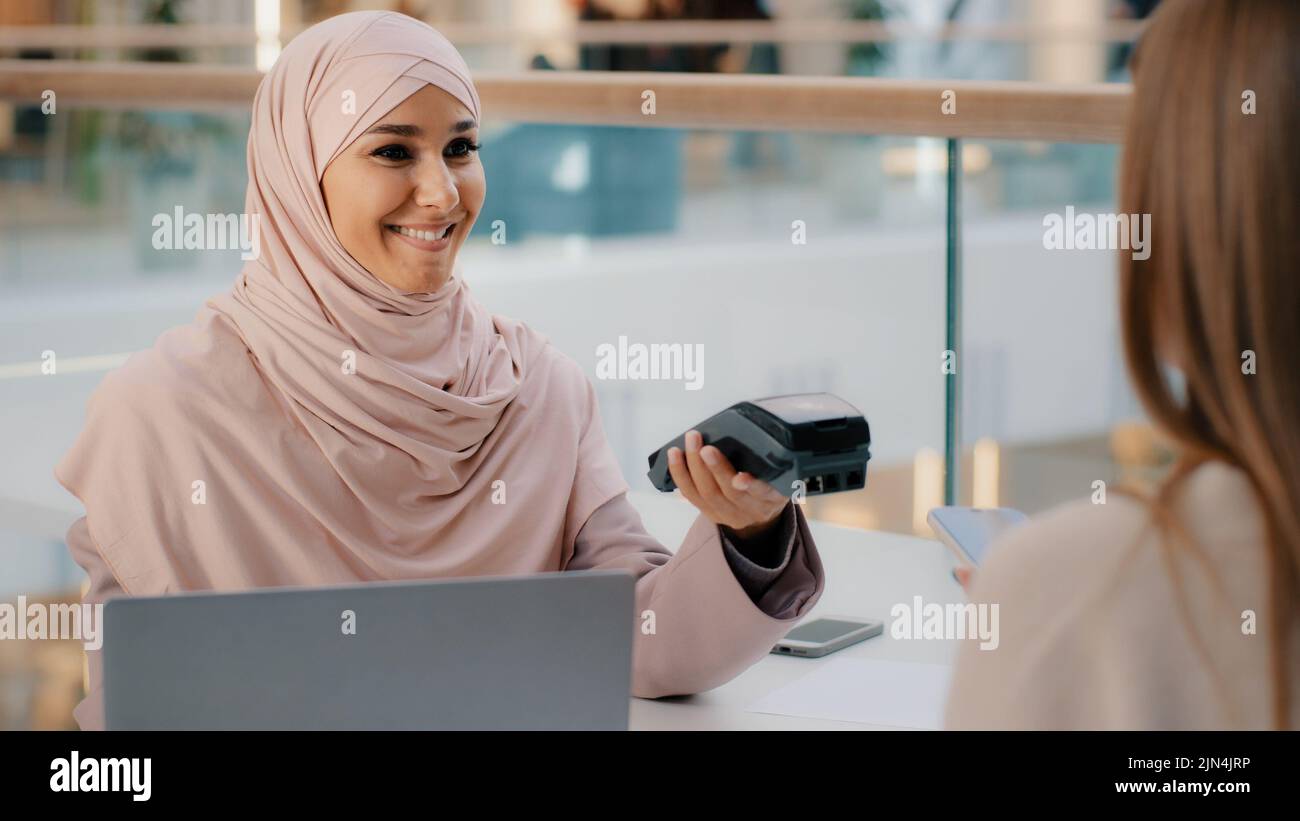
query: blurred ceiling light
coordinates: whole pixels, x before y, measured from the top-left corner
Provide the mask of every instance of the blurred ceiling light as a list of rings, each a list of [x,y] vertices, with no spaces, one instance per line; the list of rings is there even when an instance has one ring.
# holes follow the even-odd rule
[[[945,145],[920,144],[886,148],[881,155],[882,168],[887,175],[895,177],[913,177],[920,173],[947,173],[947,150]],[[965,173],[979,173],[988,169],[991,163],[991,152],[986,145],[978,143],[962,143],[962,166]]]
[[[268,71],[277,59],[281,49],[280,33],[281,17],[280,0],[254,0],[254,20],[256,39],[255,61],[257,69],[262,72]]]

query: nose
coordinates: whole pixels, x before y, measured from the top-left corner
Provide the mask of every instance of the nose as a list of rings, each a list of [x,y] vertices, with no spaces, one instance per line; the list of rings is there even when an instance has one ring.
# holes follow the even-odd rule
[[[441,158],[426,164],[422,164],[419,170],[414,193],[414,202],[421,207],[434,208],[444,214],[450,214],[459,204],[459,193],[455,176]]]

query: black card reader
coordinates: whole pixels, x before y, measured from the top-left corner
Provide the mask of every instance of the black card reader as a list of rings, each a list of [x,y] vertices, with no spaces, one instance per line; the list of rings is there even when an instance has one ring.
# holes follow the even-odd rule
[[[830,393],[784,395],[737,403],[693,427],[702,435],[703,444],[718,447],[736,470],[749,473],[791,497],[802,480],[806,496],[864,488],[867,463],[870,457],[870,432],[866,420],[855,407]],[[684,433],[649,456],[649,479],[659,491],[670,492],[677,487],[668,470],[668,449],[675,446],[685,452]]]

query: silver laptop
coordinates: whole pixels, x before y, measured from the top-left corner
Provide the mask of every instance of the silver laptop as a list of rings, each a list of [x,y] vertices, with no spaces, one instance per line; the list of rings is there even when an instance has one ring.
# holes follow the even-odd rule
[[[628,721],[635,581],[629,573],[585,570],[528,576],[376,583],[322,588],[271,588],[239,593],[188,593],[162,597],[111,599],[104,609],[103,682],[107,729],[475,729],[626,729]]]

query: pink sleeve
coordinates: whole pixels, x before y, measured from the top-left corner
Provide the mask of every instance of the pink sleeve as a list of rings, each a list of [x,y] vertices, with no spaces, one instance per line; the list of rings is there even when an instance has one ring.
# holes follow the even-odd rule
[[[576,540],[579,532],[598,508],[626,492],[629,488],[605,435],[598,401],[592,384],[575,364],[571,364],[574,379],[581,381],[578,389],[583,395],[581,414],[582,419],[572,482],[566,511],[563,543],[566,552],[562,564],[571,558],[570,551]]]
[[[86,516],[74,521],[67,534],[67,545],[73,558],[86,572],[89,578],[89,586],[81,601],[88,604],[102,603],[109,598],[125,594],[94,543],[88,529]],[[104,714],[102,690],[102,650],[86,650],[88,673],[88,690],[86,696],[72,712],[81,730],[104,730]]]
[[[761,659],[782,636],[816,603],[824,587],[824,571],[801,509],[791,505],[796,535],[778,576],[756,602],[746,590],[726,557],[719,527],[700,514],[674,556],[646,532],[638,513],[623,494],[597,510],[579,533],[572,558],[565,569],[625,569],[637,576],[634,633],[632,695],[649,698],[702,692],[725,683]]]

